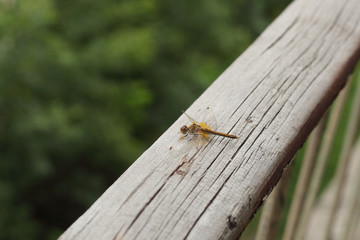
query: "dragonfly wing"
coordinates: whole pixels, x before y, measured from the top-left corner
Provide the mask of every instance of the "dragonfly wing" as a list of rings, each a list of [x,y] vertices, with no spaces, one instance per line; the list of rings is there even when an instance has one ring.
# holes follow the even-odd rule
[[[184,114],[189,118],[192,123],[199,124],[197,122],[186,113],[183,111]]]
[[[212,110],[208,107],[203,112],[203,114],[202,123],[206,123],[210,128],[212,130],[216,131],[218,127],[218,124],[215,115]]]
[[[197,135],[196,136],[196,142],[197,148],[199,148],[206,145],[208,142],[209,144],[210,138],[211,140],[211,135],[201,132],[203,133],[201,133]]]

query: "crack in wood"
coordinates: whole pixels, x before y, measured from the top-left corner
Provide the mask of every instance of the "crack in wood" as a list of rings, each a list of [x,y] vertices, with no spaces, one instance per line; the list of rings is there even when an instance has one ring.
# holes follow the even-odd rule
[[[228,181],[233,174],[234,173],[234,169],[229,176],[226,179],[219,189],[211,199],[200,214],[196,219],[185,236],[184,239],[186,239],[188,237],[192,230],[203,215],[205,212],[215,199],[223,188],[224,186]]]
[[[88,225],[95,219],[99,212],[100,211],[96,211],[94,215],[85,223],[87,224],[83,224],[85,225],[75,234],[74,233],[74,238],[77,238],[78,236],[79,235],[85,230],[87,225]]]
[[[162,189],[165,186],[166,182],[163,183],[163,184],[154,194],[146,203],[135,216],[131,223],[130,224],[125,231],[123,235],[124,237],[133,225],[138,219],[142,213],[143,213],[146,208],[153,200]],[[119,236],[115,236],[115,240],[117,237]]]
[[[140,184],[137,185],[131,192],[125,200],[119,207],[116,211],[118,212],[129,200],[141,187],[146,181],[146,180],[150,178],[150,177],[153,173],[154,172],[150,172],[140,183]]]
[[[275,39],[275,41],[268,46],[264,51],[260,53],[260,57],[261,56],[267,51],[271,48],[285,36],[290,30],[291,29],[293,28],[298,21],[299,19],[297,16],[290,24],[287,28],[285,28],[284,32]]]

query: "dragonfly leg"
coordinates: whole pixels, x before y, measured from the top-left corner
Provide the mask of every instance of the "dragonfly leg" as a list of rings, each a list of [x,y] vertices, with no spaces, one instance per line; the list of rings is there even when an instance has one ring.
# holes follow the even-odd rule
[[[188,135],[188,133],[186,134],[179,139],[181,141],[185,139]]]

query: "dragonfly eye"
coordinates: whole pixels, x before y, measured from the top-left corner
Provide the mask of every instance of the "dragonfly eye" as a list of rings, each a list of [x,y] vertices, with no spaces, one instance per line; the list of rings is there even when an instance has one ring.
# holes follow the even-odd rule
[[[186,134],[188,132],[188,128],[185,124],[184,126],[182,126],[180,130],[182,134]]]

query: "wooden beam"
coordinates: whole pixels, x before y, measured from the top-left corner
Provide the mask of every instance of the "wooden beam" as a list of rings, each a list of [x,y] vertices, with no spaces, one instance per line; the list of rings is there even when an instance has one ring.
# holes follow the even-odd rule
[[[135,162],[59,239],[69,239],[234,239],[239,236],[261,204],[264,198],[278,181],[284,168],[302,145],[309,134],[346,82],[348,75],[352,72],[360,54],[360,5],[358,0],[296,0],[274,21],[252,45],[200,96],[186,112],[195,119],[201,119],[201,112],[208,107],[213,111],[219,124],[218,130],[239,136],[239,139],[227,139],[216,137],[205,147],[198,149],[189,141],[179,141],[181,126],[188,123],[188,119],[183,115],[146,151]]]
[[[347,159],[348,163],[346,167],[346,175],[343,179],[335,178],[333,180],[321,195],[317,204],[315,205],[311,215],[307,222],[307,227],[303,239],[332,239],[337,240],[358,239],[359,234],[351,235],[360,229],[360,177],[359,173],[360,169],[360,138],[358,141],[352,145]],[[335,184],[341,184],[343,186],[342,193],[338,196],[336,191]],[[335,211],[335,216],[334,221],[330,222],[330,226],[328,226],[329,222],[328,220],[332,211]],[[335,208],[333,208],[332,201],[339,196],[339,201]],[[329,228],[330,233],[326,232]]]

